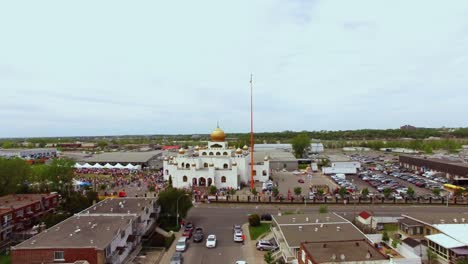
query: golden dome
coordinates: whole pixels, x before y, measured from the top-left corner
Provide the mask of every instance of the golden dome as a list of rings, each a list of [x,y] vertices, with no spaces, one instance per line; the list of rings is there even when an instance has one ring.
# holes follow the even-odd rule
[[[225,140],[225,134],[223,130],[218,127],[212,132],[211,131],[210,137],[212,142],[224,142]]]
[[[242,154],[243,153],[242,149],[238,148],[237,148],[235,152],[237,154]]]
[[[245,151],[249,150],[249,147],[246,145],[244,145],[243,150]]]
[[[264,161],[268,161],[269,160],[269,156],[265,156],[264,159]]]
[[[179,154],[183,154],[181,155],[185,154],[185,149],[184,148],[180,148],[179,150]]]

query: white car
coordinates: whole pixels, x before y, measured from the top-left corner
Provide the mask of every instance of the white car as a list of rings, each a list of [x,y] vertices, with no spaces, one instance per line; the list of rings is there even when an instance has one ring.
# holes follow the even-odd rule
[[[176,251],[180,252],[184,252],[186,250],[187,246],[187,237],[183,237],[179,238],[179,239],[176,244]]]
[[[243,234],[242,230],[241,230],[238,229],[234,231],[234,233],[233,238],[234,242],[243,242]]]
[[[212,234],[213,235],[209,235],[206,240],[206,247],[209,248],[215,248],[216,246],[216,236]]]
[[[236,264],[249,264],[245,261],[241,260],[240,261],[236,261]]]

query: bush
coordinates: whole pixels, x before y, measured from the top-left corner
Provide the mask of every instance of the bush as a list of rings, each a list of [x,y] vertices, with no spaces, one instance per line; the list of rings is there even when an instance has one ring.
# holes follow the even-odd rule
[[[260,224],[260,218],[258,214],[252,214],[248,217],[249,225],[253,227],[261,225]]]
[[[213,186],[210,186],[208,190],[210,195],[215,195],[217,193],[217,189],[216,186],[212,185]]]

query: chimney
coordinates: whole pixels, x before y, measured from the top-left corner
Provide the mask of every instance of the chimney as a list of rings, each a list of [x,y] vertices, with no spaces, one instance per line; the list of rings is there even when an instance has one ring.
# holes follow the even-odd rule
[[[42,222],[39,227],[39,232],[42,232],[46,230],[46,226],[44,222]]]
[[[359,242],[355,242],[355,244],[358,248],[359,246]]]

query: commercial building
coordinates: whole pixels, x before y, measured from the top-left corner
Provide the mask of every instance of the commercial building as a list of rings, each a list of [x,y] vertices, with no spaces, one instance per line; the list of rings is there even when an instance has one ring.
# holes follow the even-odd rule
[[[210,135],[211,139],[205,148],[196,147],[193,153],[189,153],[183,148],[179,149],[177,156],[164,159],[164,179],[168,180],[170,176],[174,187],[181,188],[196,186],[209,186],[213,185],[219,188],[238,188],[242,184],[246,184],[250,183],[251,166],[253,166],[254,181],[264,182],[269,179],[270,171],[270,157],[260,155],[254,152],[254,164],[250,164],[250,154],[249,149],[246,145],[241,149],[228,148],[224,131],[217,127]]]
[[[414,170],[422,172],[430,171],[444,173],[446,177],[451,180],[455,181],[461,184],[468,184],[468,164],[451,160],[434,158],[430,158],[422,156],[416,156],[400,155],[399,160],[400,166]]]
[[[385,259],[382,255],[373,248],[372,243],[361,231],[350,222],[344,218],[334,213],[321,214],[317,213],[306,214],[273,216],[272,227],[273,236],[279,247],[278,251],[274,253],[274,257],[281,258],[287,263],[293,263],[299,260],[299,263],[322,263],[326,258],[332,262],[341,261],[344,254],[344,259],[365,261],[366,257],[367,251],[371,252],[371,256],[369,260],[378,261]],[[357,242],[360,245],[355,249],[364,252],[361,257],[347,251],[352,249],[353,244],[355,248]],[[335,252],[336,261],[332,261],[333,255],[329,247],[334,248]],[[347,257],[348,254],[352,254]]]
[[[325,174],[356,174],[358,170],[359,170],[361,166],[360,162],[350,160],[347,156],[341,155],[328,155],[330,162],[330,166],[328,167],[322,167],[322,172]]]
[[[0,228],[0,248],[10,243],[14,238],[14,234],[22,231],[29,230],[33,225],[37,224],[40,217],[47,213],[53,213],[59,202],[59,198],[58,194],[52,193],[50,194],[17,194],[7,195],[0,198],[0,219],[1,223]]]
[[[57,156],[57,150],[54,148],[36,148],[34,149],[0,149],[0,157],[4,157],[9,158],[17,157],[25,159],[33,159],[48,158],[52,158]]]
[[[84,164],[87,163],[93,165],[97,163],[103,166],[108,163],[112,165],[121,164],[123,167],[129,164],[136,165],[140,165],[144,169],[162,169],[162,151],[149,151],[147,152],[108,152],[92,155],[94,156],[82,158],[79,162]]]
[[[258,157],[269,157],[270,168],[273,170],[282,170],[284,169],[290,171],[297,170],[298,168],[299,160],[290,152],[283,151],[279,150],[272,150],[268,151],[256,151],[255,154]]]
[[[91,264],[98,264],[111,263],[116,264],[125,263],[134,251],[140,249],[142,237],[153,231],[155,222],[159,212],[159,208],[155,199],[147,198],[123,198],[121,199],[107,199],[100,202],[25,241],[12,248],[12,263],[24,264],[43,263],[87,261]]]

